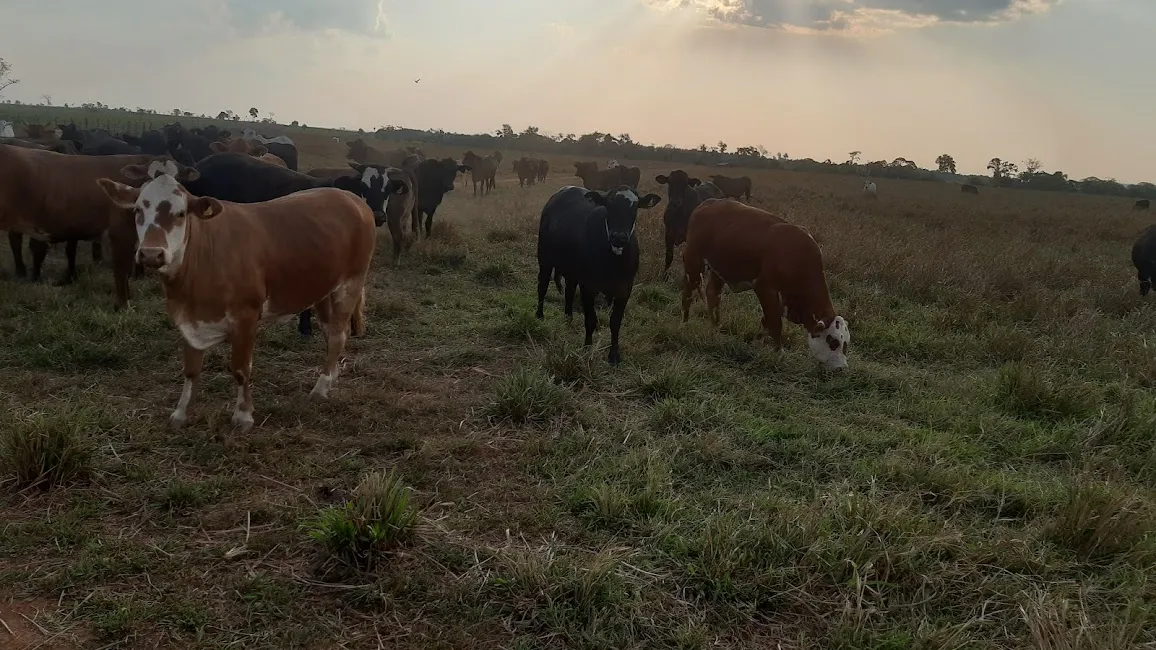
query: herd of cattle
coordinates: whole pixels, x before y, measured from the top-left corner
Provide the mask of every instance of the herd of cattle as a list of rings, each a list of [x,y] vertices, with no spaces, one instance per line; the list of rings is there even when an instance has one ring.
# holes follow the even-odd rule
[[[408,237],[403,226],[408,215],[412,238],[431,235],[433,216],[460,173],[471,172],[475,195],[493,192],[503,154],[466,151],[461,160],[429,157],[417,146],[380,151],[359,138],[346,142],[348,166],[299,171],[297,146],[286,136],[267,138],[247,129],[238,137],[214,126],[190,130],[176,122],[138,136],[66,126],[28,125],[22,138],[0,138],[0,230],[8,231],[17,275],[28,276],[20,247],[28,235],[33,278],[38,278],[50,242],[66,242],[67,270],[59,285],[75,279],[77,243],[91,240],[94,261],[101,261],[101,239],[109,237],[117,307],[129,303],[129,277],[154,270],[164,289],[166,311],[182,335],[185,384],[170,423],[179,428],[187,421],[207,348],[228,340],[238,393],[232,422],[245,431],[254,423],[249,381],[255,335],[260,324],[297,318],[300,334],[311,335],[313,311],[327,330],[327,361],[310,395],[325,397],[336,379],[347,336],[363,334],[365,289],[379,226],[388,225],[393,241],[393,264],[398,264]],[[751,198],[752,180],[717,175],[704,182],[679,169],[654,177],[668,191],[663,217],[665,252],[662,277],[668,277],[676,247],[682,246],[682,319],[686,322],[693,297],[704,298],[711,322],[717,327],[722,291],[754,291],[762,309],[764,334],[781,347],[783,317],[805,328],[811,356],[827,369],[845,369],[850,339],[848,324],[831,303],[820,247],[806,229],[740,201]],[[580,294],[588,346],[599,321],[595,306],[600,295],[611,312],[609,362],[620,363],[620,330],[639,267],[638,212],[662,203],[659,194],[640,194],[641,170],[612,161],[604,169],[594,162],[574,162],[582,187],[567,185],[554,193],[541,210],[538,238],[537,318],[541,318],[551,279],[562,296],[565,315],[572,318],[574,298]],[[1156,226],[1148,227],[1131,251],[1143,295],[1156,279]],[[522,187],[546,181],[550,168],[546,160],[522,156],[511,164]],[[876,199],[877,186],[867,179],[863,195]],[[963,185],[963,193],[978,194],[974,186]]]

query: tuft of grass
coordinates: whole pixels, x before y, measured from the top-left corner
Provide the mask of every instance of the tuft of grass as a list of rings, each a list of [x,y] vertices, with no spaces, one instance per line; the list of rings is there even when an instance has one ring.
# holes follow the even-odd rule
[[[1079,416],[1086,412],[1090,406],[1088,394],[1079,390],[1076,386],[1049,378],[1044,372],[1022,363],[1015,363],[1004,367],[1000,372],[997,394],[1003,406],[1009,413],[1023,417],[1056,420]]]
[[[568,384],[576,384],[586,386],[597,386],[606,373],[607,366],[602,355],[595,348],[569,343],[559,342],[547,347],[544,362],[545,369],[555,380]]]
[[[533,311],[520,308],[511,307],[506,310],[504,321],[498,328],[498,333],[509,340],[522,343],[529,341],[542,341],[549,335],[549,328],[543,320],[537,319]]]
[[[463,238],[457,226],[453,223],[443,220],[439,220],[432,225],[429,238],[435,240],[450,243],[460,243]]]
[[[346,566],[363,570],[373,568],[383,555],[411,540],[419,513],[410,503],[410,491],[392,470],[388,473],[378,471],[366,475],[353,492],[351,499],[340,505],[323,509],[315,519],[306,522],[303,526],[311,538],[320,543],[330,556]]]
[[[565,413],[571,405],[571,395],[565,389],[555,384],[551,377],[540,371],[523,367],[519,369],[498,383],[494,399],[487,408],[487,414],[494,419],[522,423],[544,421]]]
[[[701,379],[694,369],[683,358],[678,357],[662,365],[654,371],[648,372],[640,372],[636,382],[636,389],[645,399],[656,402],[668,399],[680,399],[689,395],[701,383]]]
[[[1082,560],[1109,560],[1130,552],[1156,530],[1153,518],[1156,514],[1146,507],[1142,498],[1130,492],[1099,483],[1077,483],[1069,488],[1066,501],[1059,508],[1046,533],[1050,540],[1076,553]]]
[[[99,417],[90,409],[65,408],[57,411],[41,412],[8,418],[0,423],[0,468],[4,477],[17,491],[32,488],[44,490],[87,478],[92,470],[92,455],[87,437],[99,426]]]
[[[520,235],[517,231],[509,229],[496,229],[488,232],[486,236],[487,241],[494,243],[501,243],[514,242],[520,240]]]
[[[501,287],[508,286],[516,282],[516,276],[514,268],[507,261],[497,261],[483,267],[476,272],[474,277],[481,284],[497,287]]]

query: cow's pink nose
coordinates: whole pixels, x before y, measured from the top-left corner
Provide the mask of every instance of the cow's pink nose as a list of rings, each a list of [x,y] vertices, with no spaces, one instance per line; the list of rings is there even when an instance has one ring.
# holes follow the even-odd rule
[[[164,265],[165,261],[165,250],[162,248],[139,248],[137,255],[137,259],[138,263],[145,267],[152,268],[158,268]]]

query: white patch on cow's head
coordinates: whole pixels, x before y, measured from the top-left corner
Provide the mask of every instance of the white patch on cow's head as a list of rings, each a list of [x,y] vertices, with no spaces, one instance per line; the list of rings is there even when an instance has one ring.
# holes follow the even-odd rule
[[[639,203],[639,198],[637,194],[632,190],[627,189],[617,190],[617,194],[625,198],[631,202],[631,207],[636,208]]]
[[[610,159],[608,162],[607,169],[611,168],[618,167],[619,163],[614,159]]]
[[[851,337],[848,325],[843,317],[837,315],[833,322],[818,333],[811,333],[808,338],[808,345],[813,357],[828,370],[839,370],[847,367],[847,353]]]
[[[374,167],[370,166],[365,168],[361,176],[361,183],[367,187],[371,187],[373,180],[383,175],[379,170]]]
[[[152,179],[162,175],[168,175],[175,178],[179,172],[179,168],[176,162],[171,159],[157,159],[149,162],[147,169],[147,178]]]
[[[171,175],[163,174],[143,184],[137,199],[135,217],[139,245],[138,250],[138,261],[144,254],[163,252],[163,264],[156,269],[165,274],[175,271],[180,266],[184,253],[188,204],[177,180]]]

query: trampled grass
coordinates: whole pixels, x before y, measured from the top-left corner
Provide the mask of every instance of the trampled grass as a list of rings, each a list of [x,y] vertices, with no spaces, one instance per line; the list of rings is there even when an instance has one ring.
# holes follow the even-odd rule
[[[985,189],[971,197],[948,185],[880,181],[878,202],[861,202],[856,178],[753,171],[755,203],[811,229],[823,247],[834,300],[854,331],[850,370],[834,376],[818,372],[795,325],[781,355],[757,342],[759,311],[752,294],[724,295],[720,330],[710,328],[700,302],[681,324],[677,281],[660,281],[662,204],[640,218],[644,265],[624,323],[621,368],[605,364],[608,314],[601,312],[595,350],[583,350],[580,312],[569,326],[552,287],[544,321],[534,319],[536,218],[550,191],[571,182],[572,159],[558,158],[548,183],[520,190],[505,167],[493,195],[475,199],[459,185],[435,220],[435,237],[415,243],[393,269],[387,232],[381,235],[367,307],[369,334],[350,343],[344,373],[325,404],[304,400],[324,355],[321,337],[302,342],[291,324],[264,330],[253,362],[257,428],[242,437],[229,428],[233,388],[224,347],[209,354],[196,417],[181,434],[166,426],[180,389],[178,343],[153,279],[135,280],[132,310],[113,313],[111,273],[82,257],[82,279],[68,289],[14,281],[7,252],[0,260],[0,389],[7,437],[42,433],[55,443],[0,460],[0,599],[54,604],[37,622],[60,643],[74,637],[85,647],[406,648],[1137,648],[1156,643],[1156,489],[1155,307],[1138,296],[1128,251],[1145,220],[1126,199]],[[362,477],[395,473],[419,517],[401,543],[355,549],[341,573],[303,526],[356,500]],[[303,167],[342,164],[342,147],[321,138],[303,143]],[[29,489],[45,471],[46,447],[81,452],[55,478]],[[645,191],[669,168],[643,162]],[[59,271],[61,251],[52,252],[47,278]]]

